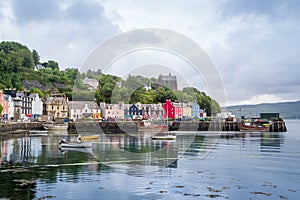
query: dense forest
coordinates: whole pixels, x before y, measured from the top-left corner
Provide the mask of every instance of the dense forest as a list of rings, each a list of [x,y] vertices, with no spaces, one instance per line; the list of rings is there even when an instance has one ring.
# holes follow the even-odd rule
[[[96,99],[97,103],[104,101],[108,103],[116,103],[122,101],[129,103],[141,102],[142,103],[152,103],[163,102],[167,99],[174,101],[182,102],[187,101],[191,102],[196,99],[202,109],[206,109],[208,115],[214,114],[222,110],[216,101],[197,89],[189,87],[179,91],[172,91],[166,86],[159,85],[157,78],[147,78],[140,76],[133,76],[129,75],[125,81],[119,77],[108,74],[103,74],[101,70],[95,71],[88,70],[87,72],[80,73],[77,68],[66,68],[63,70],[60,69],[59,63],[53,60],[45,61],[41,62],[39,54],[36,50],[31,50],[24,45],[16,42],[10,42],[4,41],[0,43],[0,89],[9,88],[15,88],[18,90],[29,90],[38,93],[42,97],[52,93],[65,93],[70,100],[92,100]],[[84,77],[92,78],[99,81],[99,88],[95,91],[88,90],[88,86],[83,84]],[[150,86],[152,89],[145,90],[145,85]]]

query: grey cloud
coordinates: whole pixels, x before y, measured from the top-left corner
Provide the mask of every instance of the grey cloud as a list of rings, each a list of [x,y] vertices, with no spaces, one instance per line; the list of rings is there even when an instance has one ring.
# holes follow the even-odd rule
[[[15,0],[13,3],[13,9],[18,23],[22,24],[27,23],[34,21],[43,21],[51,18],[53,20],[58,17],[59,12],[59,8],[56,2],[58,1],[48,0]]]
[[[81,1],[74,1],[77,3],[74,3],[70,6],[63,12],[63,16],[70,19],[80,23],[88,23],[88,24],[93,21],[98,21],[102,19],[103,17],[104,7],[103,9],[102,5],[96,2],[90,1],[85,1],[87,2]]]
[[[62,10],[59,6],[59,1],[47,0],[21,0],[19,1],[15,0],[13,4],[13,10],[15,14],[17,22],[22,25],[32,22],[45,23],[48,21],[55,22],[63,21],[67,22],[67,21],[84,25],[90,24],[96,22],[100,23],[105,22],[106,19],[103,14],[105,10],[101,4],[94,1],[83,1],[77,0],[71,1],[70,5],[66,6],[66,8]]]
[[[300,3],[298,0],[237,0],[239,1],[233,0],[228,0],[230,1],[225,1],[221,3],[219,9],[222,13],[222,17],[233,17],[237,15],[263,15],[273,17],[279,17],[279,18],[283,16],[299,15]]]
[[[111,22],[105,15],[103,5],[95,1],[84,1],[76,0],[68,1],[68,3],[62,10],[62,1],[44,0],[15,0],[11,2],[11,9],[15,16],[14,21],[10,26],[9,31],[13,31],[14,34],[7,33],[3,39],[5,39],[21,41],[29,47],[38,50],[42,60],[52,59],[58,61],[61,67],[70,67],[79,66],[90,51],[97,45],[120,31],[118,27]]]
[[[274,18],[262,19],[265,21],[260,21],[260,16],[255,16],[252,21],[248,20],[243,22],[237,27],[226,35],[224,40],[225,48],[219,45],[214,46],[210,51],[212,56],[220,70],[223,78],[228,100],[240,100],[251,99],[252,96],[266,94],[273,94],[284,99],[295,99],[299,98],[300,87],[300,80],[298,74],[300,74],[300,60],[297,58],[300,51],[300,29],[297,25],[299,21],[292,18],[278,20],[277,18],[275,23]]]

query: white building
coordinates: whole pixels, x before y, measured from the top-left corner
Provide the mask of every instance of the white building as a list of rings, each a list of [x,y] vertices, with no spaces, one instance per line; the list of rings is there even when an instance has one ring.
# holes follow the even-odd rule
[[[234,116],[231,112],[220,112],[222,113],[217,113],[217,118],[223,119],[230,118],[235,118],[235,114]]]
[[[43,102],[42,100],[37,93],[32,93],[34,94],[30,94],[29,97],[30,98],[32,99],[32,115],[38,115],[38,116],[43,114]]]
[[[101,111],[98,105],[93,101],[69,101],[68,103],[69,109],[70,119],[74,120],[74,121],[82,119],[95,118],[99,118],[101,115]]]
[[[83,84],[89,85],[90,86],[89,89],[97,89],[97,88],[99,84],[99,83],[96,79],[92,79],[87,77],[85,77],[83,81]]]

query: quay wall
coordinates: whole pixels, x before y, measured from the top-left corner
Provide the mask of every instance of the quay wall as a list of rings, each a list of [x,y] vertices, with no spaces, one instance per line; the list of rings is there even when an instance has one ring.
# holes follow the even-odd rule
[[[136,122],[70,122],[69,125],[68,130],[72,132],[93,132],[97,133],[102,132],[107,134],[124,133],[137,133],[137,126]],[[201,122],[176,122],[172,123],[169,127],[169,131],[231,131],[235,132],[236,131],[240,131],[239,124],[238,122],[205,122],[199,121]],[[284,121],[274,121],[270,127],[269,132],[286,132],[287,130],[286,126]]]
[[[111,134],[132,133],[136,133],[137,131],[137,124],[134,122],[69,122],[68,125],[68,131],[73,132],[89,132],[100,133]]]
[[[71,132],[93,132],[97,133],[102,132],[107,134],[132,133],[137,133],[137,126],[136,122],[68,122],[68,130]],[[238,122],[174,122],[169,128],[170,131],[240,131]],[[44,129],[41,122],[24,122],[20,123],[14,123],[0,124],[0,134],[4,134],[11,133],[21,130],[27,131],[30,130],[42,130]],[[286,132],[287,130],[286,126],[284,121],[274,121],[270,127],[270,132]]]
[[[2,135],[10,133],[13,133],[17,131],[21,131],[38,130],[42,130],[44,129],[41,122],[23,122],[19,123],[15,122],[17,123],[12,123],[0,124],[0,134]]]

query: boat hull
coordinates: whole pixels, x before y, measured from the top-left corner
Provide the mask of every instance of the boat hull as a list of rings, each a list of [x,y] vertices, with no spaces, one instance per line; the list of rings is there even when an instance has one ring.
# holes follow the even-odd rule
[[[56,131],[62,130],[60,131],[67,130],[68,128],[68,124],[46,124],[42,126],[45,128],[43,129],[50,130],[58,130]]]
[[[176,135],[156,135],[151,137],[153,141],[154,140],[176,140]]]
[[[92,147],[92,143],[88,142],[77,142],[79,143],[75,142],[69,142],[67,143],[61,143],[60,146],[62,148],[90,148]]]
[[[243,124],[239,124],[240,131],[244,131],[259,132],[269,132],[269,130],[270,128],[266,126],[250,126]]]
[[[32,130],[28,132],[30,133],[28,134],[33,135],[40,136],[44,135],[48,135],[48,131],[46,130]]]

